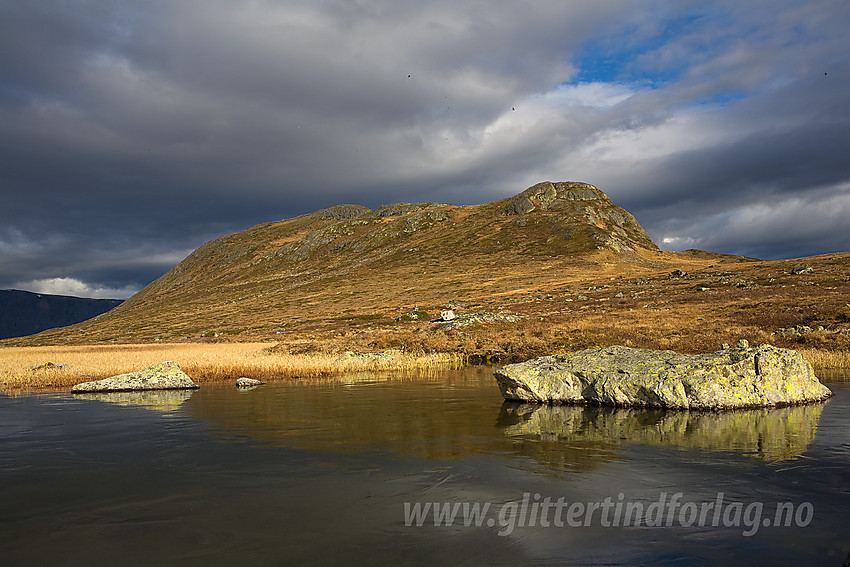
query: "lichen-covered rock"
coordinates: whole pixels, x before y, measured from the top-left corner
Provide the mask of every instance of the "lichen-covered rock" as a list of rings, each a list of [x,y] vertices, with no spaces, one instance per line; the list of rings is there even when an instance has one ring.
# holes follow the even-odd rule
[[[446,320],[441,318],[433,321],[435,329],[446,330],[454,330],[473,325],[504,323],[515,323],[526,318],[525,316],[507,313],[491,313],[481,312],[479,313],[473,313],[456,315],[453,319]]]
[[[812,267],[807,264],[800,264],[794,266],[791,270],[791,274],[796,275],[811,273],[814,271]]]
[[[832,392],[820,383],[807,360],[798,352],[766,345],[755,347],[738,347],[700,355],[687,355],[669,351],[638,349],[616,346],[585,350],[569,354],[543,357],[523,363],[507,365],[494,373],[503,396],[510,400],[557,404],[587,404],[626,407],[630,406],[687,409],[716,409],[778,406],[821,401],[831,396]]]
[[[505,207],[505,213],[509,215],[526,214],[537,209],[545,210],[556,209],[565,201],[575,201],[608,200],[607,196],[597,188],[589,184],[577,182],[541,182],[529,188],[509,200]]]
[[[72,393],[134,391],[141,390],[163,390],[196,389],[200,387],[180,369],[179,365],[172,361],[166,361],[135,372],[119,375],[96,381],[86,382],[75,385],[72,389]]]
[[[236,382],[236,388],[253,388],[263,384],[262,381],[245,377],[239,377]]]
[[[359,218],[373,211],[369,208],[361,205],[345,204],[341,204],[323,210],[317,211],[321,216],[322,219],[346,220]]]

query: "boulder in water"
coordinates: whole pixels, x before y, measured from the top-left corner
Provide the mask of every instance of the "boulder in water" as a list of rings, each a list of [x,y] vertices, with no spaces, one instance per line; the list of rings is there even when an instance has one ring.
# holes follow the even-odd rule
[[[112,392],[146,390],[163,390],[198,389],[199,387],[190,377],[183,372],[179,365],[172,361],[166,361],[135,372],[119,375],[96,381],[86,382],[73,386],[72,393],[105,392]]]
[[[779,406],[822,401],[831,396],[832,392],[820,383],[805,357],[796,351],[765,345],[750,347],[743,344],[738,347],[697,355],[687,355],[670,351],[642,349],[614,346],[584,350],[573,353],[542,357],[522,363],[507,365],[494,373],[503,396],[509,400],[556,404],[583,404],[628,407],[654,407],[684,409],[717,409]]]

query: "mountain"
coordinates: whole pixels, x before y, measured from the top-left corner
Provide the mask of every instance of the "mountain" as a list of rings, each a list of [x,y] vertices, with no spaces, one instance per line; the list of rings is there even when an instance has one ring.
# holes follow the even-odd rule
[[[0,339],[25,336],[56,327],[61,327],[81,322],[102,314],[121,304],[123,300],[111,299],[95,299],[35,293],[19,290],[0,290]]]
[[[577,182],[543,182],[507,199],[477,205],[457,206],[441,203],[399,203],[372,209],[358,205],[340,205],[301,216],[260,225],[207,242],[170,271],[113,310],[82,323],[21,338],[4,340],[1,346],[124,343],[159,341],[275,341],[274,352],[337,354],[344,351],[373,352],[386,349],[460,353],[472,360],[520,360],[541,355],[612,344],[689,352],[710,352],[739,340],[793,348],[850,349],[850,251],[799,259],[761,260],[697,250],[661,252],[633,216],[613,203],[599,188]],[[449,308],[459,317],[446,323],[431,322]]]
[[[42,335],[49,341],[120,341],[189,339],[215,335],[276,335],[310,323],[345,320],[365,321],[398,315],[392,312],[418,305],[436,306],[454,300],[471,302],[531,286],[538,280],[549,280],[555,263],[590,266],[603,260],[639,262],[663,254],[632,215],[614,204],[598,187],[578,182],[543,182],[507,199],[478,205],[458,206],[441,203],[396,203],[372,210],[360,205],[343,204],[301,216],[260,225],[207,242],[170,271],[100,319],[67,330]]]
[[[508,199],[464,207],[441,203],[397,203],[373,209],[347,203],[289,219],[262,224],[207,242],[170,271],[115,308],[92,320],[4,343],[21,345],[204,340],[274,340],[290,352],[402,348],[464,352],[472,356],[491,353],[532,353],[612,343],[705,352],[737,338],[776,343],[782,329],[798,325],[823,326],[834,334],[824,338],[844,344],[845,298],[847,253],[806,259],[808,268],[797,276],[796,261],[765,261],[701,251],[661,252],[633,216],[613,203],[598,187],[579,182],[542,182]],[[453,309],[463,321],[444,326],[428,323],[446,309]],[[480,324],[456,329],[467,317]]]

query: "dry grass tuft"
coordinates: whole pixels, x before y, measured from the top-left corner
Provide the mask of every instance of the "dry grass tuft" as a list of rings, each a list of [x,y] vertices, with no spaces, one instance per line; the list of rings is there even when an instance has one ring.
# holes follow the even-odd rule
[[[850,350],[834,351],[819,349],[798,349],[812,365],[817,375],[828,374],[828,375],[839,374],[846,376],[850,373]]]

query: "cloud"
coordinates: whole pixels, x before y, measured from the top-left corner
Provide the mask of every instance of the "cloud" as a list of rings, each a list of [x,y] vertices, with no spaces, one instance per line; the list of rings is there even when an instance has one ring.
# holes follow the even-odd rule
[[[418,3],[377,0],[313,2],[260,0],[248,3],[208,0],[122,2],[88,3],[1,3],[0,16],[0,284],[66,277],[113,289],[139,287],[169,269],[169,263],[214,236],[347,201],[372,206],[401,201],[485,202],[513,194],[541,180],[583,180],[597,185],[634,214],[653,235],[725,246],[728,252],[758,251],[768,257],[785,256],[778,223],[760,222],[760,231],[740,231],[740,242],[712,240],[709,232],[719,219],[764,206],[765,215],[781,213],[774,203],[807,206],[815,232],[793,249],[804,255],[835,247],[828,211],[814,205],[850,179],[850,165],[841,151],[850,145],[849,5],[825,1],[675,3],[661,2],[481,2],[452,0]],[[688,235],[670,227],[695,226]]]
[[[850,183],[801,197],[795,196],[745,205],[723,212],[699,217],[689,223],[676,219],[662,225],[655,236],[659,242],[674,250],[697,248],[724,252],[735,248],[741,253],[757,257],[763,256],[766,250],[772,250],[775,257],[786,258],[798,257],[815,242],[820,242],[822,253],[847,251],[847,236],[850,232]]]
[[[14,288],[38,293],[58,295],[65,295],[101,299],[126,299],[140,290],[136,287],[128,286],[118,289],[112,289],[90,284],[73,278],[48,278],[46,279],[34,280],[27,282],[19,282]]]

